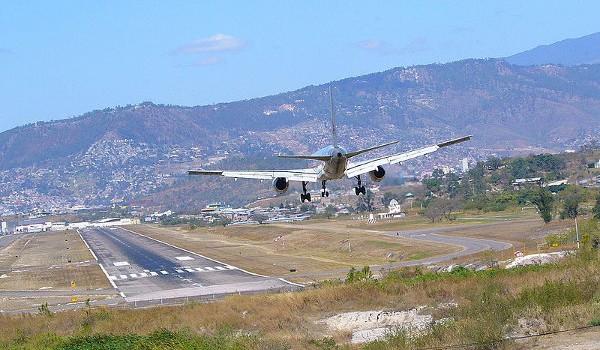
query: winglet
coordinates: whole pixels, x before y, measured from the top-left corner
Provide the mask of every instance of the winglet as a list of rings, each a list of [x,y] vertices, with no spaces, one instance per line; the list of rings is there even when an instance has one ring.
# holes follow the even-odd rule
[[[436,145],[440,148],[452,145],[466,141],[470,140],[472,138],[472,134],[467,136],[450,140],[449,140]]]

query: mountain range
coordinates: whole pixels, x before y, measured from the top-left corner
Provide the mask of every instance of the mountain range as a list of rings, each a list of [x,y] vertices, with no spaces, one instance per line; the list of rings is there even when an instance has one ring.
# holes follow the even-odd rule
[[[329,143],[329,119],[327,86],[320,85],[260,98],[229,103],[190,107],[144,103],[93,111],[72,119],[31,124],[0,133],[0,214],[35,208],[47,210],[67,206],[133,202],[153,207],[188,208],[201,206],[214,199],[241,203],[269,191],[269,185],[252,183],[244,197],[232,182],[213,179],[199,180],[185,178],[185,170],[191,167],[274,167],[305,164],[277,163],[271,156],[276,153],[307,153]],[[394,68],[386,71],[332,82],[340,135],[350,150],[393,140],[402,141],[392,151],[405,150],[456,136],[474,134],[472,143],[445,151],[434,157],[411,162],[407,167],[416,171],[430,169],[433,165],[456,164],[460,158],[481,159],[493,154],[500,155],[545,151],[557,151],[576,147],[595,139],[600,122],[600,65],[587,63],[596,62],[594,46],[600,36],[596,35],[541,47],[503,59],[472,59],[449,63]],[[570,49],[571,55],[551,53],[563,52],[566,44],[570,48],[592,46],[588,51]]]

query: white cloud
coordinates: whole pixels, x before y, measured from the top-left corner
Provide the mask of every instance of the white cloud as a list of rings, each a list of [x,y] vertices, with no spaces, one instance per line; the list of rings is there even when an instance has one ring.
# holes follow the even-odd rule
[[[219,33],[208,37],[199,39],[179,47],[173,52],[179,54],[195,54],[200,53],[221,52],[238,50],[244,47],[245,45],[244,41],[233,36]]]

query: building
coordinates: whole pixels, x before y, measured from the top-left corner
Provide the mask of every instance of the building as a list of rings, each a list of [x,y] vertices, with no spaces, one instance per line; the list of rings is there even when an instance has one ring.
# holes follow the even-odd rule
[[[378,213],[377,215],[379,219],[401,218],[405,217],[405,213],[402,210],[401,206],[396,199],[392,199],[389,204],[387,213]]]
[[[468,158],[463,158],[461,161],[461,170],[463,173],[467,173],[469,170],[469,162]]]

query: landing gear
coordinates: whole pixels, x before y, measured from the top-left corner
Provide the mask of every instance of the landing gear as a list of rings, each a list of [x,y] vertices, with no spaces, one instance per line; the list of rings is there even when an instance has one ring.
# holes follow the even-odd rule
[[[329,193],[326,188],[326,181],[324,180],[323,179],[322,184],[321,197],[329,197]]]
[[[355,187],[354,188],[355,193],[357,196],[361,194],[366,195],[366,189],[364,185],[362,185],[362,183],[360,175],[358,175],[357,177],[356,175],[357,182],[357,186]]]
[[[303,181],[302,180],[302,184],[303,194],[302,192],[300,196],[301,198],[301,202],[303,203],[306,201],[311,202],[311,194],[307,192],[306,186],[307,182]]]

